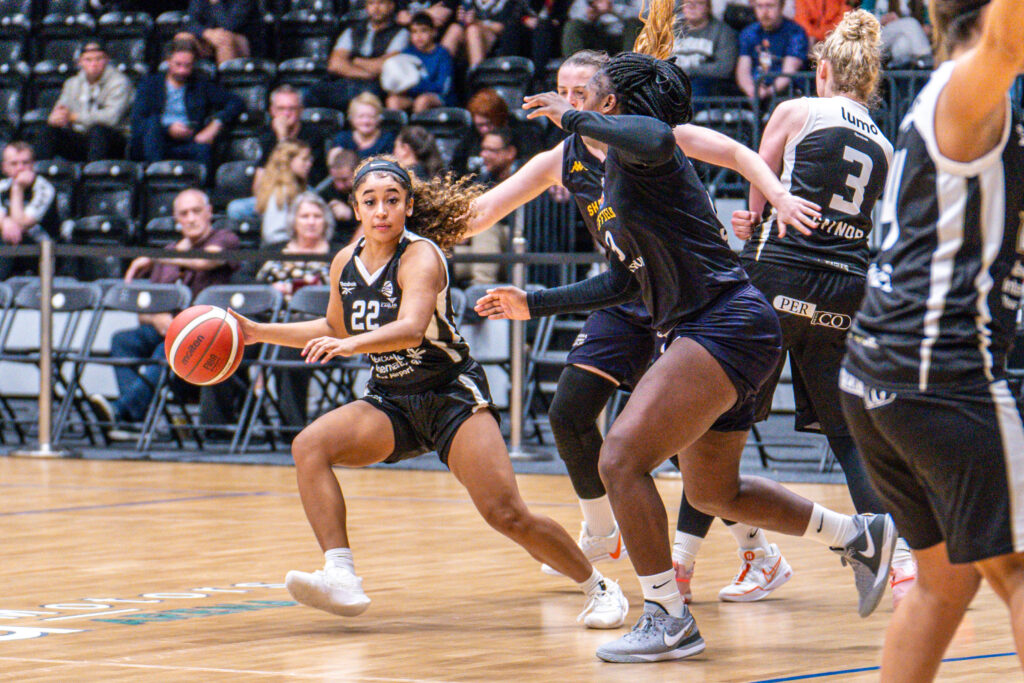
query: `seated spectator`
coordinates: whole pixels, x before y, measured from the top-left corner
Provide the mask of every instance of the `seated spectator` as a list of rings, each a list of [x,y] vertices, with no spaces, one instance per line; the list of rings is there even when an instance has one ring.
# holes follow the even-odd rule
[[[352,150],[335,148],[328,154],[328,167],[329,177],[316,187],[316,192],[327,204],[334,218],[335,224],[334,239],[338,245],[344,246],[361,236],[361,226],[355,218],[350,199],[355,169],[360,159]]]
[[[883,52],[887,57],[889,68],[902,68],[913,67],[917,63],[932,58],[932,47],[924,27],[913,15],[905,0],[879,0],[875,8],[878,14],[882,29]]]
[[[356,97],[349,105],[347,113],[348,123],[351,129],[342,131],[332,140],[331,148],[349,149],[355,152],[360,159],[391,152],[394,144],[394,135],[383,131],[381,125],[383,105],[377,96],[367,92]]]
[[[260,18],[257,3],[252,0],[190,0],[187,11],[188,23],[184,31],[174,38],[192,41],[201,55],[205,58],[213,57],[218,65],[231,59],[250,56],[250,45],[249,38],[258,30]]]
[[[681,33],[677,36],[672,59],[685,70],[690,79],[692,95],[701,96],[730,95],[736,90],[734,78],[738,50],[736,33],[722,21],[712,16],[710,0],[683,0],[681,4],[684,22]]]
[[[408,31],[395,22],[395,0],[366,0],[367,19],[350,26],[342,32],[334,46],[328,62],[328,72],[338,78],[313,85],[306,93],[306,106],[327,107],[344,111],[357,95],[368,91],[383,98],[384,94],[379,84],[383,62],[404,50],[408,44]]]
[[[473,95],[467,103],[466,108],[472,116],[473,126],[455,148],[453,155],[452,166],[458,174],[478,173],[483,166],[483,161],[480,155],[480,144],[483,136],[495,130],[509,125],[510,115],[507,103],[491,88],[483,88]]]
[[[423,66],[423,75],[419,83],[403,93],[392,93],[387,96],[386,104],[388,109],[412,111],[416,113],[442,106],[447,106],[453,104],[452,91],[453,64],[451,56],[446,49],[436,42],[437,33],[431,16],[424,11],[413,16],[409,25],[410,44],[402,53],[418,58]]]
[[[334,223],[332,213],[323,199],[313,192],[304,192],[294,199],[288,222],[289,239],[280,245],[282,255],[297,254],[329,254]],[[255,277],[258,281],[269,283],[281,292],[286,303],[301,286],[329,284],[329,261],[291,261],[283,259],[265,262]],[[278,405],[283,425],[301,428],[307,424],[308,389],[310,380],[310,369],[297,368],[276,370]],[[281,360],[302,360],[302,349],[281,347],[278,354]]]
[[[459,55],[464,46],[469,66],[475,66],[489,56],[506,56],[519,54],[522,40],[522,18],[526,7],[521,0],[464,0],[456,11],[456,19],[447,29],[441,43],[453,56]]]
[[[303,110],[300,92],[285,83],[271,92],[269,112],[271,117],[271,123],[259,132],[259,138],[262,154],[253,178],[252,189],[253,196],[234,200],[228,204],[227,213],[229,217],[239,220],[253,220],[258,217],[255,196],[271,154],[279,143],[289,140],[298,140],[308,145],[314,162],[309,173],[309,184],[317,183],[326,176],[324,156],[325,140],[321,130],[314,126],[303,126],[301,119]]]
[[[442,172],[444,165],[439,148],[433,135],[421,126],[407,126],[401,130],[395,140],[393,154],[402,166],[422,179],[428,179],[437,175]]]
[[[496,185],[511,176],[519,167],[518,152],[515,141],[515,134],[508,128],[501,128],[484,134],[481,145],[481,154],[483,161],[483,168],[477,180],[481,183],[490,186]],[[455,247],[454,252],[458,254],[502,254],[507,248],[509,240],[509,226],[505,223],[498,223],[492,228],[465,241]],[[490,284],[498,282],[501,274],[501,264],[491,263],[459,263],[454,265],[454,278],[459,287],[466,287],[476,284]]]
[[[804,30],[812,44],[823,40],[839,23],[846,12],[850,10],[850,3],[846,0],[795,0],[795,20]]]
[[[288,220],[292,202],[301,193],[307,190],[309,172],[312,165],[311,151],[305,142],[294,140],[286,140],[275,147],[257,187],[255,195],[257,213],[261,216],[261,240],[263,244],[272,244],[286,241],[290,236]]]
[[[586,49],[606,51],[610,54],[632,50],[636,39],[642,27],[639,17],[642,4],[639,0],[573,0],[569,10],[568,18],[562,34],[562,54],[566,57],[580,50]]]
[[[98,39],[88,38],[82,45],[78,58],[79,72],[65,81],[59,98],[51,112],[37,149],[40,159],[59,157],[74,161],[91,161],[123,157],[125,151],[127,115],[133,94],[133,89],[128,77],[109,64],[109,58],[102,43]]]
[[[213,143],[226,126],[234,122],[244,108],[242,99],[194,71],[196,51],[192,43],[185,41],[172,41],[166,51],[167,73],[146,75],[139,83],[131,114],[130,155],[133,160],[152,162],[170,159],[194,160],[208,165],[211,160]]]
[[[3,244],[12,245],[42,241],[55,238],[58,230],[56,210],[54,205],[55,189],[47,179],[34,172],[35,155],[31,146],[23,141],[15,141],[4,145],[0,170],[3,176],[0,180],[0,234]],[[0,281],[10,276],[37,270],[38,259],[29,257],[0,257]]]
[[[787,89],[791,80],[784,75],[795,73],[803,67],[808,54],[808,39],[803,29],[793,21],[785,18],[782,13],[783,0],[752,0],[757,21],[746,28],[739,34],[739,54],[736,70],[736,82],[743,93],[749,97],[763,100]]]
[[[399,9],[396,15],[396,23],[405,27],[409,27],[414,16],[419,13],[425,13],[430,17],[435,28],[445,28],[453,19],[458,2],[457,0],[442,0],[435,2],[428,0],[401,0],[398,5]]]
[[[146,277],[153,283],[182,283],[190,289],[194,298],[208,286],[228,283],[232,273],[238,266],[230,261],[167,257],[163,258],[138,257],[131,262],[125,274],[125,282]],[[179,193],[173,202],[173,216],[182,233],[181,240],[166,246],[169,251],[186,251],[198,249],[213,253],[229,252],[238,247],[238,236],[229,230],[212,230],[212,208],[205,194],[194,188]],[[118,367],[114,369],[118,387],[118,398],[112,406],[100,394],[93,394],[89,398],[101,420],[108,423],[119,422],[141,423],[154,396],[154,387],[161,370],[160,365],[148,365],[141,368]],[[164,354],[164,338],[173,317],[171,313],[139,314],[139,326],[114,333],[111,342],[111,355],[118,357],[141,358],[162,358]],[[224,418],[224,406],[233,404],[233,389],[228,382],[200,389],[200,420],[206,424],[220,424],[232,421]],[[139,435],[123,430],[112,430],[107,435],[113,440],[131,440]]]

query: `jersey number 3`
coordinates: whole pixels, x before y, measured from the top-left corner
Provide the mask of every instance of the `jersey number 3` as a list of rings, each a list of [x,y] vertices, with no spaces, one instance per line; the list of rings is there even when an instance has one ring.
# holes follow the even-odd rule
[[[848,201],[839,194],[833,194],[829,206],[832,209],[848,215],[859,215],[867,186],[870,181],[873,168],[873,161],[870,156],[851,147],[846,145],[843,156],[845,161],[856,163],[861,167],[859,175],[848,174],[845,185],[853,190],[852,201]]]
[[[350,322],[350,328],[352,332],[360,331],[373,330],[378,328],[377,320],[379,316],[379,302],[374,300],[368,302],[364,300],[355,300],[352,305],[352,312]]]

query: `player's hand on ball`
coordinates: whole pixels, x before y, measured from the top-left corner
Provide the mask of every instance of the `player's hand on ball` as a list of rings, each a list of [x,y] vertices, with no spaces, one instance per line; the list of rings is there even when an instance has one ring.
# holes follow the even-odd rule
[[[479,316],[491,319],[530,320],[530,313],[527,303],[526,292],[516,287],[506,286],[488,290],[486,294],[477,301],[475,310]]]
[[[301,353],[307,363],[325,363],[334,357],[348,357],[356,354],[354,346],[350,339],[341,339],[334,337],[324,336],[310,340]]]
[[[229,308],[228,313],[237,321],[239,329],[242,335],[242,340],[245,345],[251,345],[259,342],[257,330],[258,330],[258,324]]]

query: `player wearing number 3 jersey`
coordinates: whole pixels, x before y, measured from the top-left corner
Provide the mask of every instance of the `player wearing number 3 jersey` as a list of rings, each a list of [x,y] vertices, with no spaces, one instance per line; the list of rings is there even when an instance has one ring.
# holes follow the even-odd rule
[[[325,318],[299,323],[257,324],[237,315],[246,343],[266,342],[301,348],[308,363],[325,362],[333,357],[367,354],[373,366],[367,395],[321,416],[298,435],[292,445],[302,505],[325,555],[325,569],[312,573],[293,571],[286,576],[286,587],[297,601],[342,616],[357,616],[370,605],[354,566],[347,532],[345,503],[332,465],[365,466],[382,462],[392,463],[433,450],[466,488],[481,515],[492,527],[523,546],[531,555],[576,581],[588,599],[580,619],[590,628],[614,628],[623,625],[629,605],[618,585],[598,574],[564,529],[549,519],[531,514],[520,496],[483,372],[455,327],[444,252],[463,237],[473,201],[483,190],[449,177],[422,183],[390,158],[374,158],[357,168],[353,184],[354,211],[365,236],[356,244],[342,249],[332,261],[330,299]]]

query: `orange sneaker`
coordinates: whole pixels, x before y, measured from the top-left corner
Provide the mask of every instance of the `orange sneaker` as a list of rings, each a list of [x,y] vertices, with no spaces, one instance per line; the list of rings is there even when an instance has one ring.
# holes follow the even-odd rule
[[[673,566],[675,571],[675,578],[678,590],[685,604],[690,604],[692,601],[691,580],[695,570],[695,566],[688,571],[683,565],[673,562]]]

